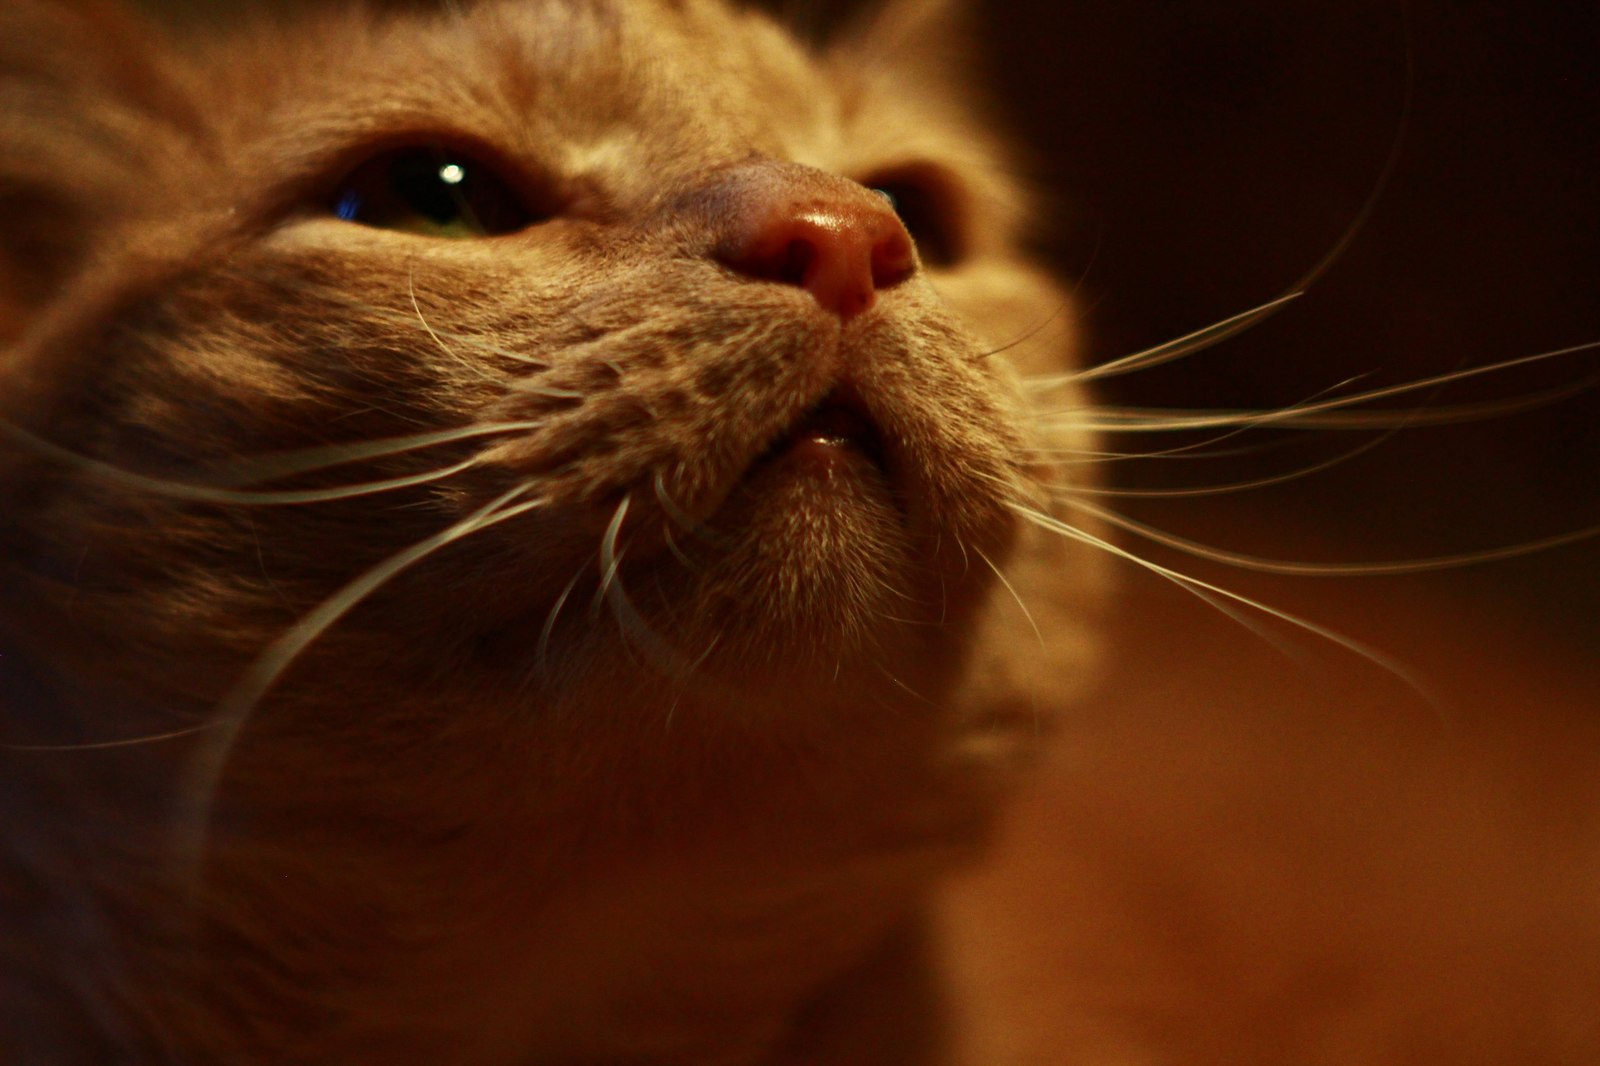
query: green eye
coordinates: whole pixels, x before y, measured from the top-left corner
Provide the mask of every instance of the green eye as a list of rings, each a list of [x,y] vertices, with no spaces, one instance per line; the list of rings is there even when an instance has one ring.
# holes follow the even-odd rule
[[[340,219],[368,226],[439,237],[464,238],[494,236],[516,232],[551,217],[532,209],[524,198],[487,165],[468,155],[440,148],[412,147],[388,151],[361,164],[338,185],[330,205],[333,214]]]

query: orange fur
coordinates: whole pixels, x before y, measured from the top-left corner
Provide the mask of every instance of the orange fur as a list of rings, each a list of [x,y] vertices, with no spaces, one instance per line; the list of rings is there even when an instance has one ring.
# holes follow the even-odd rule
[[[1021,199],[941,70],[939,25],[904,6],[830,51],[808,53],[766,20],[707,0],[536,0],[386,17],[342,9],[209,39],[160,41],[102,5],[27,1],[6,8],[0,197],[31,220],[6,238],[0,468],[0,639],[6,655],[5,720],[5,1040],[37,1061],[702,1063],[845,1062],[859,1000],[832,990],[896,951],[909,1002],[926,993],[911,935],[930,882],[980,839],[1013,765],[1086,676],[1098,569],[1087,551],[1022,528],[1012,504],[1038,505],[1062,472],[1027,459],[1039,438],[1017,376],[1071,364],[1067,296],[1014,246]],[[842,326],[799,289],[730,273],[717,256],[753,179],[821,197],[870,197],[856,184],[911,168],[938,174],[963,254],[883,292],[875,310]],[[466,143],[562,205],[551,221],[508,236],[449,242],[337,221],[325,207],[333,182],[384,147]],[[821,480],[757,463],[769,445],[844,382],[892,452],[892,471]],[[359,576],[497,505],[530,507],[399,567],[255,691],[248,686],[282,639]],[[523,427],[255,482],[223,476],[264,457],[487,423]],[[322,491],[359,481],[412,482],[383,492],[289,506],[173,490]],[[994,570],[1060,593],[1035,607],[1054,639],[1043,653]],[[920,1056],[934,1015],[908,1004],[903,1055]],[[174,735],[110,750],[24,750]],[[1050,320],[1047,339],[993,353]]]

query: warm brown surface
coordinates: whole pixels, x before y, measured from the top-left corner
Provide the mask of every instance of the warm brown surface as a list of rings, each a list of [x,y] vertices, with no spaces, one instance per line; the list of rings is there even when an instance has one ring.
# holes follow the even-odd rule
[[[1439,580],[1238,581],[1229,582],[1375,645],[1424,675],[1438,694],[1437,710],[1383,672],[1317,639],[1292,638],[1303,654],[1292,659],[1195,601],[1136,578],[1104,698],[1065,729],[1034,790],[1014,812],[994,862],[954,891],[948,909],[968,1036],[965,1062],[990,1066],[1067,1063],[1592,1063],[1600,1060],[1600,695],[1594,663],[1518,619],[1461,603]]]

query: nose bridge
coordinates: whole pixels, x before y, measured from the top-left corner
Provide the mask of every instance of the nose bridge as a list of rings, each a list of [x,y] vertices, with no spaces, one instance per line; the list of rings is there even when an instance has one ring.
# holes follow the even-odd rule
[[[799,164],[759,160],[720,174],[708,191],[714,205],[715,259],[751,278],[796,286],[809,292],[823,308],[847,322],[873,306],[880,292],[909,278],[917,268],[912,239],[886,199],[853,181]]]

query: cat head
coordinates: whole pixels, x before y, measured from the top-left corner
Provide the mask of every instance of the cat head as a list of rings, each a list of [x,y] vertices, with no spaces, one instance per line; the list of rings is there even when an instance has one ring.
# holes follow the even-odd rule
[[[1081,666],[1078,608],[1037,607],[1056,628],[1053,652],[1018,646],[1027,614],[1002,591],[1006,567],[1051,598],[1090,583],[1088,563],[1027,533],[1018,509],[1039,508],[1062,477],[1056,449],[1085,445],[1038,434],[1023,375],[1072,364],[1070,298],[1022,249],[1036,215],[960,81],[944,5],[901,3],[823,46],[806,47],[765,16],[709,0],[521,0],[384,13],[339,8],[209,35],[164,39],[106,5],[25,1],[7,8],[0,202],[22,222],[3,237],[0,480],[14,504],[4,530],[5,637],[63,674],[201,715],[251,675],[282,705],[429,719],[487,702],[538,719],[634,724],[632,706],[705,702],[815,724],[818,706],[897,703],[1034,707],[1039,689]]]

